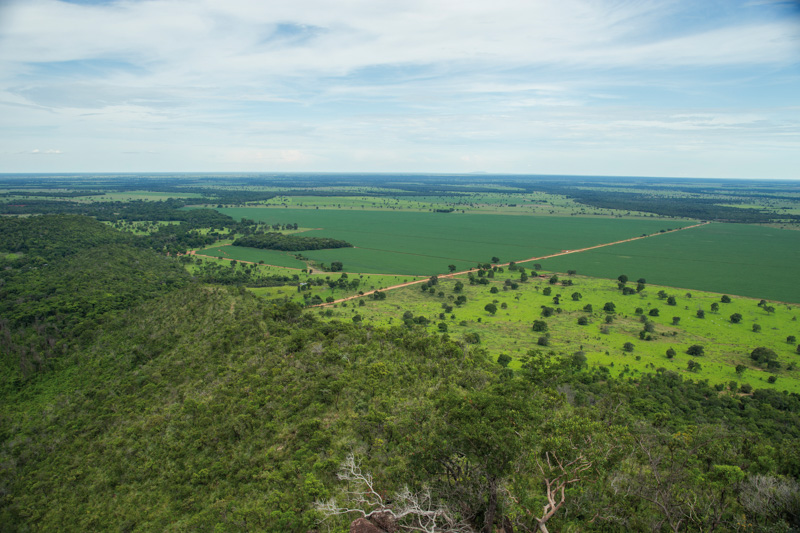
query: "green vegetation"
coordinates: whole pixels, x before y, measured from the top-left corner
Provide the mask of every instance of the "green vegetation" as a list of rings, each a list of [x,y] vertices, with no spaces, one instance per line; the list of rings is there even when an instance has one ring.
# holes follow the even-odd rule
[[[296,220],[301,226],[322,229],[306,232],[304,236],[322,236],[351,242],[357,248],[311,251],[303,254],[315,261],[329,263],[336,260],[342,261],[350,271],[359,272],[428,275],[446,272],[450,263],[463,271],[496,256],[516,261],[559,252],[565,249],[576,249],[688,225],[687,223],[640,220],[545,217],[541,218],[494,215],[477,215],[461,214],[449,216],[433,213],[379,212],[258,208],[235,208],[219,210],[237,221],[243,218],[264,222],[277,219]]]
[[[293,235],[286,235],[271,232],[263,234],[254,234],[236,239],[232,244],[236,246],[285,251],[300,251],[330,249],[352,247],[350,243],[340,240],[318,237],[304,237]]]
[[[689,230],[666,234],[572,255],[543,260],[541,262],[545,268],[557,271],[573,268],[582,274],[613,279],[621,271],[638,273],[649,281],[663,285],[735,294],[778,301],[800,303],[800,286],[792,281],[796,267],[800,262],[800,232],[760,226],[724,224],[710,224]]]
[[[797,257],[794,233],[764,226],[715,224],[667,234],[692,222],[656,217],[653,212],[721,218],[762,221],[791,227],[796,185],[764,182],[748,197],[738,184],[577,177],[573,182],[511,177],[207,176],[0,177],[0,213],[0,228],[0,531],[345,531],[363,515],[384,530],[476,531],[792,531],[800,525],[800,397],[798,309],[791,276]],[[282,251],[232,245],[268,239],[284,244],[343,239],[357,248]],[[654,237],[545,260],[541,256],[653,233]]]

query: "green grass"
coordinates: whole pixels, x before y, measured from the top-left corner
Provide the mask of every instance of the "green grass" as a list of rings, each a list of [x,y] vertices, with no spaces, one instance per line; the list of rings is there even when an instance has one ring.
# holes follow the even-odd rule
[[[797,266],[800,262],[800,233],[763,226],[713,223],[706,226],[567,256],[550,259],[540,262],[545,268],[557,271],[576,270],[580,273],[592,276],[615,278],[622,273],[646,278],[650,283],[791,302],[800,303],[800,285],[796,281]]]
[[[645,219],[604,219],[577,217],[529,217],[485,214],[461,214],[318,210],[281,208],[226,208],[219,211],[237,219],[246,218],[273,223],[297,223],[302,226],[323,229],[303,233],[307,236],[324,236],[346,240],[357,248],[351,249],[308,251],[304,255],[317,262],[343,261],[346,271],[370,273],[392,273],[414,275],[429,275],[447,272],[447,266],[452,263],[462,270],[497,256],[503,261],[516,261],[553,253],[566,249],[579,248],[687,225],[683,222]]]
[[[502,291],[503,282],[511,273],[497,274],[491,285],[470,285],[464,280],[468,304],[439,319],[443,303],[454,305],[453,280],[444,280],[435,288],[437,295],[424,294],[418,286],[389,291],[387,301],[377,302],[366,299],[364,307],[353,302],[335,307],[333,318],[348,319],[359,313],[368,324],[400,325],[405,311],[431,319],[428,330],[437,331],[438,322],[447,322],[450,335],[459,339],[469,332],[479,333],[482,345],[495,359],[502,352],[514,357],[511,367],[518,367],[519,360],[528,350],[537,348],[567,354],[583,350],[592,366],[608,366],[615,375],[633,375],[661,368],[677,372],[688,378],[707,379],[712,383],[749,383],[755,388],[771,387],[800,393],[800,370],[786,370],[791,363],[800,364],[800,355],[795,353],[796,345],[785,342],[789,334],[800,338],[800,307],[773,303],[777,312],[769,314],[757,305],[759,300],[734,297],[730,304],[720,304],[719,313],[710,312],[711,303],[721,300],[718,294],[692,291],[690,298],[685,291],[662,287],[668,294],[677,297],[677,305],[671,306],[656,296],[661,287],[649,285],[641,294],[622,296],[615,281],[575,276],[573,287],[552,286],[543,278],[532,279],[515,291]],[[748,354],[758,345],[776,350],[782,365],[776,384],[769,384],[766,379],[772,374],[757,367]],[[532,331],[531,326],[536,319],[545,320],[549,325],[550,345],[544,349],[536,344],[542,333]],[[643,325],[635,311],[639,306],[656,328],[651,341],[639,340]],[[601,310],[606,302],[616,303],[616,313],[607,333],[602,332],[607,314]],[[705,355],[700,357],[687,356],[686,349],[693,344],[704,345]],[[562,309],[561,313],[548,318],[541,318],[541,305]],[[701,372],[688,372],[688,360],[695,360],[703,366]],[[495,300],[498,312],[493,316],[484,310],[484,305]],[[737,312],[743,315],[742,323],[732,324],[728,317]],[[735,373],[736,364],[745,364],[748,368],[741,377]],[[627,341],[635,345],[633,353],[625,353],[622,348]],[[590,319],[590,325],[580,326],[576,321],[584,315]],[[673,359],[666,358],[666,350],[671,347],[678,353]],[[647,314],[651,308],[659,308],[660,316],[652,317]],[[572,292],[580,292],[583,298],[576,302],[571,299]],[[551,286],[552,296],[543,296],[542,289]],[[705,319],[696,318],[697,309],[705,310]],[[587,302],[593,306],[593,313],[582,311]],[[552,299],[557,293],[563,296],[557,306]],[[762,327],[761,332],[753,333],[752,326],[756,323]],[[493,285],[500,289],[496,295],[489,292]],[[678,325],[672,325],[673,316],[680,319]]]

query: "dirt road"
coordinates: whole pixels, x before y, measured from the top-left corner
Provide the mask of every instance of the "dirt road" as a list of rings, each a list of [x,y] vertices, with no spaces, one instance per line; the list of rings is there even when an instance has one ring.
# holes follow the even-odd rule
[[[690,229],[702,226],[708,224],[708,222],[701,223],[672,230],[645,235],[573,250],[564,250],[560,252],[543,256],[529,258],[514,262],[518,265],[525,263],[578,253],[619,244]],[[373,290],[356,295],[308,307],[323,307],[370,295],[379,291],[387,291],[418,284],[425,283],[429,279],[421,279],[379,289]],[[467,274],[474,269],[438,275],[438,279],[445,279]],[[494,266],[503,267],[507,267],[510,263],[499,263]]]

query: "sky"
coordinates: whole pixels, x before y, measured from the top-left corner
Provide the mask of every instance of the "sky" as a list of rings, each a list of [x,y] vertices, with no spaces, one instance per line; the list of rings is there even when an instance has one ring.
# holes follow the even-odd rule
[[[800,2],[761,0],[334,0],[0,0],[0,172],[332,172],[495,173],[800,179]]]

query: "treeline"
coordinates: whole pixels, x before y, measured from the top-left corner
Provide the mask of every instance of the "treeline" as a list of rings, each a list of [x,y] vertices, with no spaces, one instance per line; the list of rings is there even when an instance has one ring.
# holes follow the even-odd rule
[[[352,245],[346,241],[323,237],[302,237],[294,235],[286,235],[278,233],[270,232],[262,234],[254,234],[236,239],[233,243],[234,246],[238,246],[285,251],[299,251],[329,249],[352,247]]]

